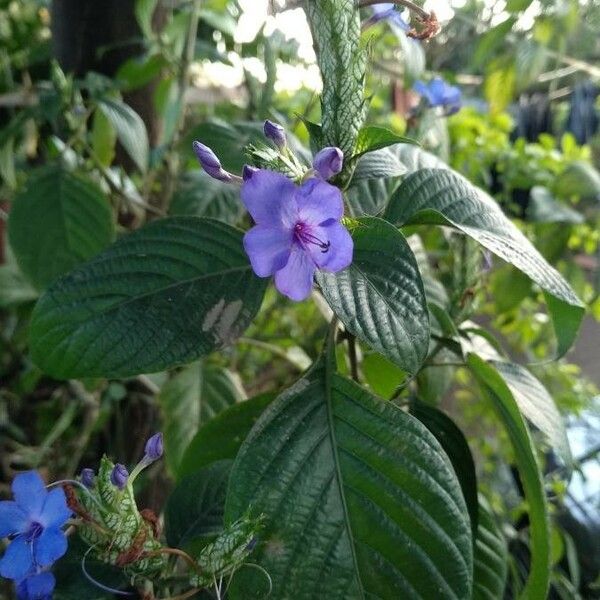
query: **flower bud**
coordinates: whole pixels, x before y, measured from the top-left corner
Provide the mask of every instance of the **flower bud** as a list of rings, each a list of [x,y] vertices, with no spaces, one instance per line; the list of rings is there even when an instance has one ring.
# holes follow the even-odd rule
[[[243,181],[247,181],[251,179],[251,178],[259,169],[250,165],[245,165],[243,166],[242,175]]]
[[[80,474],[80,479],[82,484],[87,488],[93,488],[95,480],[95,474],[93,469],[89,468],[83,468]]]
[[[163,435],[159,432],[149,438],[146,443],[145,448],[145,456],[149,459],[153,461],[158,460],[163,454]]]
[[[342,171],[343,161],[344,156],[342,151],[336,147],[327,147],[319,151],[313,160],[313,167],[318,174],[325,180],[328,180]]]
[[[127,484],[129,476],[128,471],[124,465],[117,463],[114,467],[111,473],[110,480],[112,484],[116,486],[119,490],[123,490]]]
[[[233,178],[232,178],[231,174],[224,170],[218,158],[215,154],[212,149],[198,141],[193,141],[193,148],[197,158],[206,173],[215,179],[226,182],[231,182]]]
[[[286,134],[284,128],[280,125],[271,121],[266,120],[264,124],[264,135],[276,145],[279,149],[283,149],[287,146],[287,141]]]

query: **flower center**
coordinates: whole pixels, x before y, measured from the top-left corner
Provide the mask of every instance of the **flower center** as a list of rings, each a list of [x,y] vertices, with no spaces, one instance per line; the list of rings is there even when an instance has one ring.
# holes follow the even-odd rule
[[[42,533],[44,528],[40,523],[34,521],[31,524],[26,534],[26,539],[28,542],[32,542],[39,537]]]
[[[312,244],[320,248],[322,253],[327,253],[331,245],[330,241],[324,241],[311,233],[309,226],[301,222],[297,222],[294,227],[294,235],[301,245]]]

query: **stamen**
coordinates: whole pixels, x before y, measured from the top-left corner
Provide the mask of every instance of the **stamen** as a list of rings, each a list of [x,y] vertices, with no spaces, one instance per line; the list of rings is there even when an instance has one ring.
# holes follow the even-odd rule
[[[308,231],[306,231],[306,226],[302,223],[296,223],[294,229],[295,235],[301,243],[307,243],[315,245],[320,248],[322,253],[326,253],[330,250],[331,242],[329,241],[324,241],[319,238]]]

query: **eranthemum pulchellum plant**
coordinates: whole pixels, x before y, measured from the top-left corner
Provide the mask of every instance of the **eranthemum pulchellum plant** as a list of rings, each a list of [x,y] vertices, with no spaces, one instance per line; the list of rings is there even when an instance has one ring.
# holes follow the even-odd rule
[[[141,471],[161,454],[162,440],[154,437],[135,468],[103,458],[96,474],[86,469],[69,495],[69,506],[77,514],[79,534],[87,545],[84,564],[88,577],[105,586],[87,565],[89,558],[119,568],[131,586],[147,597],[188,597],[202,590],[233,598],[441,598],[502,597],[508,562],[505,539],[480,491],[470,450],[461,431],[439,407],[448,380],[437,374],[460,369],[459,383],[480,389],[476,402],[489,402],[506,432],[521,479],[529,522],[517,536],[528,546],[527,573],[521,586],[524,598],[546,598],[550,577],[549,511],[528,419],[534,423],[541,439],[570,460],[559,413],[545,389],[527,369],[509,361],[491,335],[472,321],[485,279],[480,248],[513,265],[540,288],[556,333],[557,356],[565,353],[574,340],[584,307],[569,285],[486,194],[418,145],[384,128],[365,125],[368,102],[365,86],[372,1],[321,0],[305,4],[323,81],[320,124],[306,120],[312,154],[291,136],[291,128],[271,121],[252,124],[255,135],[245,148],[245,163],[202,136],[192,147],[206,174],[198,181],[236,205],[225,217],[217,210],[209,217],[186,214],[154,219],[50,284],[37,303],[31,319],[30,343],[32,359],[53,378],[129,378],[172,369],[175,374],[161,390],[162,413],[170,428],[164,442],[178,450],[169,466],[178,483],[167,505],[164,537],[156,516],[138,509],[134,489]],[[271,301],[267,310],[303,310],[314,298],[319,310],[309,313],[321,344],[311,343],[310,366],[295,383],[273,397],[258,397],[239,404],[222,367],[236,353],[230,349],[258,317],[270,281],[284,297]],[[435,81],[421,90],[431,105],[453,110],[458,104],[456,91]],[[190,394],[214,393],[209,411],[222,411],[195,435],[207,415],[192,402],[180,408],[176,387]],[[435,18],[409,2],[393,2],[417,11],[421,38],[431,37],[437,26]],[[183,365],[226,348],[217,361],[182,369]],[[400,14],[387,5],[379,15],[396,22]],[[391,391],[380,383],[391,370],[395,378]],[[157,385],[146,377],[134,382],[151,389]],[[436,252],[434,261],[427,260],[428,243]]]

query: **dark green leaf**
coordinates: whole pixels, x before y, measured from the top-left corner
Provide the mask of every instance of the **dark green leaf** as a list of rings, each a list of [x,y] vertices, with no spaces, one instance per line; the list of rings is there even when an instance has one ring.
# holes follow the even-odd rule
[[[95,184],[89,180],[69,172],[58,166],[51,166],[38,171],[30,178],[24,191],[15,198],[9,217],[8,228],[10,243],[20,268],[36,287],[42,289],[55,278],[95,255],[111,243],[114,235],[112,212],[107,198]]]
[[[99,256],[54,283],[41,298],[33,313],[30,331],[31,349],[34,360],[43,370],[57,378],[88,377],[119,377],[167,369],[195,359],[229,344],[245,330],[259,309],[267,282],[254,276],[242,246],[242,232],[218,221],[191,217],[172,217],[156,221],[123,238]]]
[[[170,547],[184,548],[199,538],[209,538],[220,532],[223,527],[223,514],[230,471],[233,460],[222,460],[213,463],[182,479],[170,496],[165,509],[165,529],[167,541]]]
[[[528,581],[522,597],[531,600],[545,598],[549,586],[550,566],[550,539],[547,506],[542,476],[531,436],[514,397],[509,388],[495,368],[475,354],[469,354],[467,362],[485,397],[489,399],[508,433],[523,486],[529,512],[529,525],[531,563]]]
[[[397,184],[397,181],[393,179],[372,178],[358,180],[354,179],[352,184],[346,192],[346,199],[352,217],[359,217],[369,215],[375,216],[383,211]]]
[[[369,217],[360,220],[358,226],[353,230],[354,256],[351,266],[336,274],[321,272],[316,277],[327,302],[349,331],[408,372],[415,374],[426,355],[429,341],[429,322],[424,290],[415,258],[403,235],[391,225],[380,219]]]
[[[458,174],[445,169],[421,169],[407,177],[394,194],[386,212],[386,218],[395,224],[426,223],[453,225],[500,257],[518,268],[542,288],[545,293],[548,309],[553,320],[558,343],[558,354],[562,356],[568,350],[576,336],[584,311],[583,305],[569,285],[555,269],[551,267],[529,241],[503,213],[493,199]]]
[[[272,597],[298,600],[320,598],[366,598],[397,599],[470,598],[472,571],[472,544],[468,515],[456,477],[439,444],[420,422],[390,403],[383,402],[350,381],[330,371],[322,362],[288,391],[282,394],[261,417],[240,450],[231,474],[225,514],[226,523],[236,520],[251,506],[254,514],[265,514],[266,529],[252,558],[267,571],[273,583]],[[234,580],[231,597],[247,600],[264,596],[265,580],[250,569],[241,569]]]
[[[182,477],[192,474],[212,462],[225,459],[234,459],[242,443],[256,421],[275,396],[272,394],[263,394],[234,405],[226,409],[202,427],[188,446],[179,467],[178,477]]]
[[[369,126],[360,130],[356,142],[353,158],[355,159],[367,153],[373,152],[399,143],[416,143],[415,141],[403,136],[401,136],[386,128],[377,126]]]

